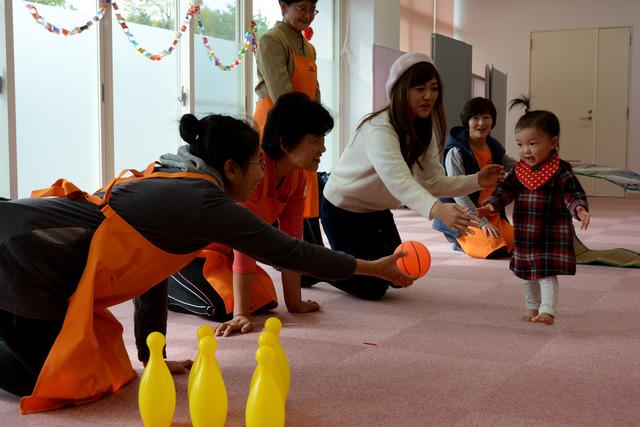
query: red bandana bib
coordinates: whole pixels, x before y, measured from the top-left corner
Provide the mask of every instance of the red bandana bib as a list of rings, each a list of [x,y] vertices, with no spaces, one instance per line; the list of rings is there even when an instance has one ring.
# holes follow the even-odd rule
[[[560,159],[558,154],[554,152],[547,161],[540,166],[531,167],[521,160],[516,164],[515,168],[516,176],[520,182],[532,191],[542,186],[552,178],[558,170],[560,165]]]

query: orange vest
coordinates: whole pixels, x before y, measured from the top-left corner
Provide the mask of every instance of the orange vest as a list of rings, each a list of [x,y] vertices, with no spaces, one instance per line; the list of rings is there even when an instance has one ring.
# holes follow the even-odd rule
[[[492,253],[501,248],[505,248],[510,253],[513,249],[513,242],[514,238],[513,227],[508,221],[497,214],[489,216],[486,219],[493,224],[500,232],[500,237],[496,238],[485,236],[483,231],[479,228],[475,227],[471,227],[476,234],[464,235],[457,239],[458,242],[466,254],[473,257],[485,259]],[[474,151],[474,156],[479,165],[480,169],[492,163],[492,158],[491,151],[487,150],[481,151]],[[495,185],[487,188],[482,189],[478,198],[478,203],[480,203],[492,194],[496,187]]]
[[[207,258],[203,267],[203,275],[221,297],[224,302],[227,314],[233,314],[234,303],[233,288],[233,274],[232,267],[233,261],[231,249],[219,244],[213,244],[202,252],[201,256]],[[258,188],[257,209],[257,215],[269,224],[273,224],[286,207],[286,201],[281,201],[269,194],[269,189],[275,185],[275,162],[268,160],[263,181]],[[251,290],[251,311],[277,308],[277,295],[271,278],[263,269],[258,266],[254,275]],[[286,179],[290,183],[283,183],[289,188],[294,189],[298,187],[302,175],[297,171],[293,171]]]
[[[21,413],[39,412],[57,408],[67,404],[80,404],[94,401],[105,395],[119,390],[136,376],[127,353],[122,337],[123,327],[107,308],[139,296],[193,260],[199,251],[188,254],[178,255],[165,252],[148,241],[112,209],[108,204],[114,185],[129,181],[158,178],[199,178],[218,184],[211,176],[195,173],[173,173],[153,172],[155,166],[151,163],[144,174],[131,170],[135,177],[120,179],[126,170],[104,187],[105,191],[103,198],[82,192],[73,184],[63,179],[58,180],[51,188],[32,192],[32,197],[54,196],[75,199],[82,197],[100,207],[105,217],[91,240],[87,262],[76,290],[70,298],[62,329],[55,341],[39,375],[32,395],[20,399]]]
[[[291,53],[294,59],[294,71],[291,79],[292,91],[305,93],[311,99],[315,99],[317,86],[317,66],[315,61],[312,56],[307,57],[302,55],[297,55],[292,47],[290,47]],[[307,179],[307,193],[304,216],[307,218],[317,218],[319,215],[319,193],[317,173],[314,171],[305,171]],[[257,102],[254,116],[254,120],[258,126],[258,130],[262,136],[264,129],[268,112],[274,104],[271,98],[264,98]],[[305,41],[311,51],[314,51],[312,45]]]

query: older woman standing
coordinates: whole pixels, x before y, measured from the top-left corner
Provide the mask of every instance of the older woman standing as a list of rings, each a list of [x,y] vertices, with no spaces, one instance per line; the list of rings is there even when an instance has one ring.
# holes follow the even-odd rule
[[[267,114],[281,95],[290,92],[303,92],[312,100],[320,101],[320,92],[317,76],[316,53],[315,48],[303,37],[302,32],[310,26],[318,12],[316,8],[317,0],[305,0],[301,1],[279,0],[283,20],[278,22],[260,38],[256,55],[258,82],[255,89],[258,99],[255,110],[254,119],[262,136],[266,120]],[[323,245],[319,222],[319,188],[317,171],[306,171],[307,193],[304,214],[304,240],[310,243]]]

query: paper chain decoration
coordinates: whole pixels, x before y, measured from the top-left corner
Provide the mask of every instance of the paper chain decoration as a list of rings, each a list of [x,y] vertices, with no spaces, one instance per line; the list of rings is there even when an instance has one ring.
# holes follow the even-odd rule
[[[102,0],[99,9],[91,20],[79,27],[76,27],[71,30],[59,27],[48,22],[39,14],[36,8],[33,4],[28,3],[25,5],[36,22],[44,27],[48,31],[59,35],[68,36],[79,34],[86,30],[96,23],[100,21],[104,15],[110,4],[111,0]]]
[[[119,10],[120,10],[116,2],[111,0],[102,0],[98,10],[93,18],[82,26],[76,27],[71,30],[59,27],[48,22],[39,14],[36,8],[33,4],[27,3],[26,6],[29,11],[36,22],[41,25],[49,32],[64,36],[69,36],[79,34],[101,20],[109,6],[112,6],[117,20],[124,32],[130,42],[138,52],[150,60],[154,61],[158,61],[172,53],[175,49],[180,39],[189,26],[190,21],[194,15],[199,15],[202,0],[195,0],[190,5],[184,20],[169,48],[155,54],[148,51],[144,48],[140,46],[128,27],[126,22]],[[257,47],[256,38],[257,26],[254,20],[251,23],[250,28],[244,35],[244,41],[237,58],[232,61],[230,65],[224,65],[216,55],[208,43],[208,39],[204,33],[204,29],[201,20],[198,20],[198,26],[202,37],[203,43],[208,52],[208,58],[219,68],[224,71],[231,70],[240,64],[242,56],[246,54],[250,47],[255,54]]]
[[[121,13],[119,13],[119,8],[115,2],[112,4],[116,18],[128,39],[137,51],[152,61],[158,61],[171,54],[177,45],[181,37],[188,27],[190,21],[194,14],[199,14],[201,8],[191,5],[190,5],[184,20],[170,47],[157,54],[154,54],[141,47],[129,29]]]
[[[241,59],[246,53],[250,46],[254,54],[257,48],[256,36],[257,26],[254,20],[252,22],[249,30],[245,32],[243,45],[238,54],[237,58],[228,65],[224,65],[216,55],[208,43],[208,39],[204,32],[203,22],[199,20],[197,23],[199,29],[202,37],[203,43],[207,50],[209,60],[212,61],[215,66],[225,71],[229,71],[237,66],[241,63]]]

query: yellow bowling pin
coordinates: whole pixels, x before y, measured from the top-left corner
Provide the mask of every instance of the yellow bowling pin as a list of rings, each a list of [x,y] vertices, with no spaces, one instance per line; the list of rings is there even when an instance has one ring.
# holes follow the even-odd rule
[[[140,382],[138,399],[140,413],[145,427],[170,427],[174,415],[176,400],[176,392],[172,376],[163,357],[163,350],[165,343],[165,338],[160,332],[152,332],[148,336],[146,341],[150,351],[150,358],[145,368]]]
[[[270,331],[264,331],[259,334],[258,343],[259,347],[265,345],[266,345],[274,349],[275,357],[275,365],[276,369],[275,373],[275,377],[281,392],[286,406],[288,390],[285,389],[284,377],[284,373],[281,369],[281,366],[279,365],[277,360],[279,356],[278,352],[276,351],[277,345],[277,340],[275,336]],[[258,370],[259,372],[260,365],[258,365],[254,371],[251,381],[250,386],[250,390],[252,389],[255,383],[255,378],[259,375]]]
[[[200,365],[194,377],[189,399],[189,407],[192,423],[194,427],[223,427],[226,420],[228,409],[228,404],[227,393],[223,378],[215,357],[215,352],[217,348],[217,342],[213,336],[205,336],[200,340],[199,349]]]
[[[281,321],[276,317],[271,317],[266,320],[264,328],[267,331],[271,332],[276,338],[276,362],[281,372],[283,372],[283,377],[285,396],[287,396],[290,388],[290,368],[286,354],[281,344],[279,337],[282,326]]]
[[[258,348],[256,355],[257,364],[255,381],[249,393],[246,406],[245,415],[246,427],[279,427],[284,426],[285,420],[285,407],[283,398],[276,380],[275,351],[269,346],[265,345]]]
[[[193,380],[197,373],[197,370],[200,365],[201,356],[199,351],[190,370],[188,381],[188,395],[190,396]],[[215,336],[214,329],[210,325],[204,324],[198,328],[197,333],[197,337],[198,347],[201,340],[206,336]]]

